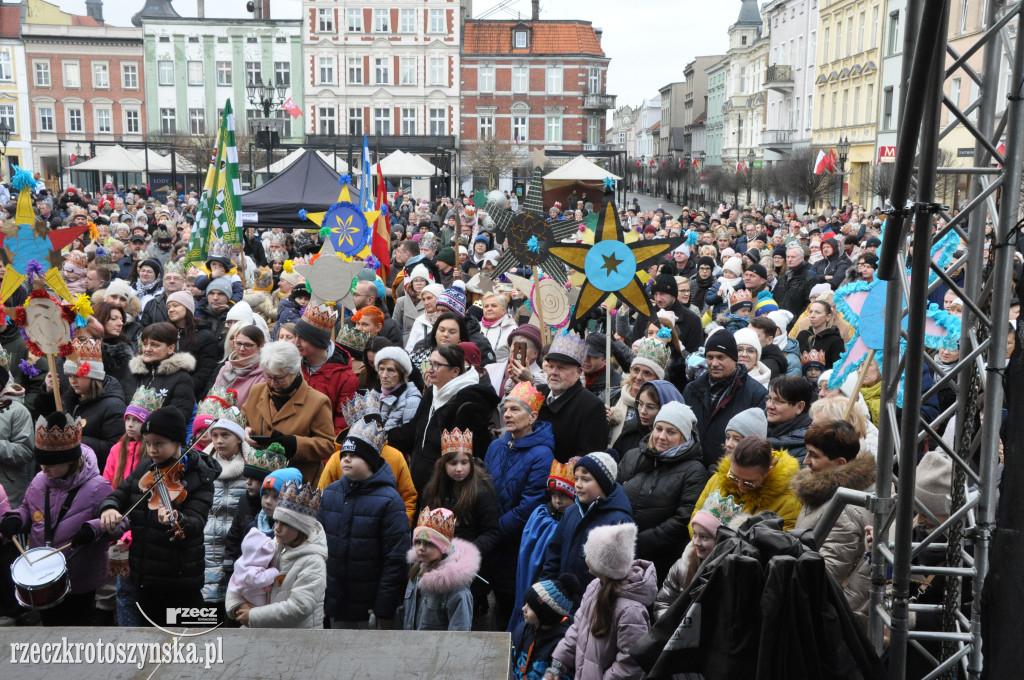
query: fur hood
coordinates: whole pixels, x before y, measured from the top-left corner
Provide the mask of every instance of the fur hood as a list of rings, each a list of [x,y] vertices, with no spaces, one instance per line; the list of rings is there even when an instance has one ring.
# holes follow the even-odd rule
[[[805,506],[818,507],[828,502],[840,486],[856,490],[863,490],[873,486],[876,478],[876,464],[875,457],[866,451],[861,451],[854,459],[845,465],[832,467],[817,474],[812,474],[809,468],[804,468],[792,478],[790,487]]]
[[[195,358],[189,352],[176,352],[166,359],[162,360],[156,370],[157,375],[170,375],[180,371],[184,371],[190,373],[194,371],[196,364]],[[141,355],[136,355],[129,363],[129,368],[132,373],[136,375],[144,375],[150,372]]]
[[[718,483],[717,487],[722,490],[722,495],[732,495],[743,506],[763,507],[772,505],[772,500],[786,494],[792,479],[800,470],[800,463],[785,450],[777,450],[772,452],[776,460],[776,465],[768,475],[763,485],[757,489],[741,494],[735,483],[727,476],[731,469],[731,461],[729,456],[723,456],[720,461],[715,472]]]
[[[428,572],[419,574],[417,578],[417,587],[429,593],[440,595],[449,595],[463,588],[467,588],[471,585],[479,570],[481,561],[479,550],[472,543],[455,537],[452,542],[453,549],[449,555],[443,559],[437,567]],[[410,565],[417,562],[415,548],[411,548],[407,554],[407,559]]]

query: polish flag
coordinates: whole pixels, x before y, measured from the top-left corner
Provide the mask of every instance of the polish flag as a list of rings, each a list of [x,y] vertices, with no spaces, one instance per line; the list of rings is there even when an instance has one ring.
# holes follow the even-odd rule
[[[744,172],[746,168],[745,166],[745,162],[741,161],[737,163],[736,168],[736,174],[740,174]]]
[[[302,111],[295,103],[290,96],[282,105],[283,110],[284,110],[290,115],[294,118],[298,118],[302,115]]]
[[[697,168],[699,167],[700,161],[698,158],[693,158],[692,161],[692,167]]]
[[[820,149],[814,165],[814,174],[819,175],[826,171],[830,171],[831,155],[831,150],[828,155],[822,150]]]

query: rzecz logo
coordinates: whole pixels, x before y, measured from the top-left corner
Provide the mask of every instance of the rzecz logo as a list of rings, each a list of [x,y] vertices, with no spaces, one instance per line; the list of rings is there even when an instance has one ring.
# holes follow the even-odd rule
[[[216,608],[167,608],[166,613],[166,621],[167,625],[210,624],[217,624],[217,613]]]

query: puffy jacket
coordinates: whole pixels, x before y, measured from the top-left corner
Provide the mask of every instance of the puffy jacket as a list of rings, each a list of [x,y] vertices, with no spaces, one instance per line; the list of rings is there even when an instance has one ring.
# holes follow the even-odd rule
[[[129,564],[132,581],[138,586],[165,589],[171,591],[198,591],[204,586],[204,528],[213,502],[214,482],[220,472],[220,464],[202,454],[189,453],[182,478],[186,493],[184,502],[175,505],[186,538],[172,541],[173,531],[158,521],[158,512],[149,508],[146,502],[140,502],[128,516],[133,538],[129,550]],[[138,486],[144,474],[157,468],[156,464],[147,461],[139,465],[100,505],[100,514],[110,507],[123,513],[139,500],[143,493]],[[163,467],[171,465],[169,460]]]
[[[785,450],[802,465],[806,452],[806,448],[804,444],[804,437],[812,422],[809,412],[805,411],[789,421],[778,423],[769,423],[768,430],[768,440],[774,450]]]
[[[13,513],[21,519],[23,530],[29,532],[31,548],[45,547],[44,521],[40,520],[48,501],[52,520],[56,522],[68,494],[77,489],[67,513],[55,526],[51,546],[61,546],[71,541],[72,537],[86,524],[94,531],[94,538],[100,538],[99,519],[101,502],[111,493],[110,484],[100,475],[95,456],[90,447],[82,444],[83,468],[68,479],[50,479],[42,472],[37,473],[26,491],[22,505]],[[66,559],[72,594],[82,594],[96,590],[106,578],[108,542],[104,540],[96,540],[84,546],[66,549],[63,554]]]
[[[195,358],[187,352],[177,352],[166,359],[148,364],[139,356],[135,356],[129,364],[132,383],[129,391],[133,396],[138,387],[144,386],[158,391],[164,389],[168,391],[163,405],[176,407],[187,421],[191,420],[196,401],[191,373],[195,370],[196,364]]]
[[[239,497],[233,516],[231,525],[225,538],[224,551],[224,562],[223,567],[225,574],[229,580],[234,570],[234,564],[241,554],[241,545],[250,525],[255,520],[256,516],[262,509],[259,492],[255,495],[251,495],[246,492]]]
[[[721,496],[732,496],[742,507],[744,513],[752,516],[764,511],[773,512],[784,520],[784,529],[788,531],[794,528],[796,520],[801,508],[800,500],[789,487],[791,481],[800,469],[799,463],[785,451],[773,451],[775,464],[767,476],[764,483],[758,489],[741,493],[733,480],[728,477],[731,467],[731,459],[727,456],[723,456],[705,487],[695,506],[694,514],[702,507],[707,497],[716,490],[720,491]]]
[[[823,240],[822,245],[829,244],[833,250],[833,254],[829,257],[823,257],[812,266],[819,280],[829,284],[834,291],[843,283],[848,269],[853,265],[852,260],[846,255],[844,250],[833,237]]]
[[[542,680],[555,648],[567,631],[572,619],[568,617],[552,627],[544,629],[524,623],[521,616],[512,630],[512,680]]]
[[[510,593],[514,591],[516,564],[524,527],[532,512],[545,502],[548,475],[554,455],[554,439],[550,423],[536,420],[533,432],[520,439],[515,439],[507,432],[489,445],[485,462],[496,491],[499,510],[499,542],[484,560],[484,575],[496,590]]]
[[[278,311],[277,322],[274,327],[273,332],[273,337],[277,338],[280,327],[286,323],[294,323],[301,319],[302,310],[295,301],[288,297],[283,297],[278,304]]]
[[[64,410],[70,415],[83,418],[85,422],[83,429],[82,443],[86,444],[95,452],[99,469],[103,469],[111,448],[125,432],[124,417],[126,406],[121,385],[111,376],[106,376],[102,382],[102,393],[97,397],[84,400],[71,389],[62,396]]]
[[[389,466],[383,465],[365,481],[355,482],[344,476],[324,489],[318,517],[328,537],[327,579],[325,611],[328,616],[347,622],[366,622],[372,610],[378,619],[393,619],[402,598],[407,577],[405,554],[411,545],[411,534],[404,504],[395,487],[395,480]]]
[[[391,469],[396,481],[396,487],[405,504],[406,512],[409,518],[410,526],[415,526],[418,494],[412,480],[408,465],[402,453],[390,445],[385,444],[381,451],[381,456]],[[327,461],[318,482],[318,487],[322,490],[342,477],[340,459],[340,452],[336,451]],[[239,536],[239,545],[244,536]]]
[[[816,349],[825,353],[825,369],[829,370],[845,350],[846,345],[841,335],[839,328],[834,326],[823,329],[820,333],[813,333],[810,328],[800,332],[797,336],[800,351],[805,352],[811,349]]]
[[[381,402],[380,409],[386,431],[389,431],[410,421],[414,418],[422,397],[419,391],[412,382],[408,382],[387,396],[382,396],[379,390],[373,390]]]
[[[803,375],[799,343],[793,338],[783,335],[784,340],[782,346],[774,345],[781,349],[786,359],[787,367],[785,375],[801,377]]]
[[[455,537],[450,553],[428,572],[418,574],[409,581],[406,587],[403,604],[403,630],[444,631],[471,631],[474,605],[470,588],[479,570],[481,559],[479,550],[471,543]],[[417,563],[415,549],[411,547],[407,554],[407,560],[410,565]]]
[[[307,364],[302,361],[302,375],[311,388],[327,396],[330,401],[336,434],[347,427],[344,417],[341,412],[341,406],[353,397],[358,387],[358,378],[352,369],[350,356],[341,346],[335,343],[331,354],[323,365],[311,373]]]
[[[20,505],[31,480],[31,470],[34,465],[34,428],[31,415],[23,402],[25,391],[18,385],[16,390],[9,386],[0,396],[0,484],[4,489],[11,505],[16,507]]]
[[[552,659],[572,674],[573,680],[618,680],[639,679],[643,674],[636,662],[628,653],[633,644],[647,633],[650,627],[649,607],[653,604],[657,591],[657,583],[654,564],[644,560],[635,560],[629,574],[617,588],[611,630],[603,637],[594,637],[590,631],[600,580],[594,580],[587,588],[578,612],[562,641],[556,647]]]
[[[733,383],[728,394],[722,398],[716,409],[712,409],[710,393],[710,375],[706,372],[695,380],[689,383],[684,391],[684,401],[693,411],[697,418],[696,430],[702,447],[705,467],[711,469],[723,455],[725,438],[725,427],[732,417],[749,408],[765,409],[768,391],[755,380],[748,376],[744,365],[737,364],[736,373],[732,376]]]
[[[206,322],[200,322],[197,328],[194,339],[190,342],[184,340],[181,329],[179,329],[179,339],[177,345],[177,352],[189,352],[195,360],[195,366],[192,370],[193,390],[197,401],[206,395],[211,375],[217,374],[217,367],[222,358],[223,350],[215,335]]]
[[[105,374],[116,379],[120,385],[126,404],[130,403],[133,393],[127,393],[128,386],[131,382],[130,377],[131,372],[129,365],[131,360],[135,355],[130,344],[119,339],[105,338],[101,347],[104,370]]]
[[[687,530],[696,500],[700,497],[708,477],[699,441],[694,437],[662,453],[649,449],[649,436],[642,441],[641,446],[626,453],[618,465],[618,480],[621,484],[632,509],[634,520],[638,527],[636,557],[653,561],[659,576],[664,577],[670,567],[681,555],[689,539]]]
[[[537,508],[528,520],[522,534],[515,581],[516,590],[514,603],[524,602],[525,591],[539,580],[536,576],[542,567],[547,546],[557,529],[561,517],[549,502]],[[521,608],[515,607],[507,630],[514,631],[523,620]]]
[[[246,492],[246,483],[242,473],[244,465],[244,456],[250,449],[249,445],[242,441],[242,451],[228,460],[214,453],[211,457],[221,466],[221,471],[214,481],[212,506],[204,530],[205,558],[205,571],[203,593],[203,599],[207,602],[220,602],[224,600],[227,580],[231,571],[225,569],[227,560],[226,549],[227,536],[241,498]],[[212,451],[212,445],[206,450]]]

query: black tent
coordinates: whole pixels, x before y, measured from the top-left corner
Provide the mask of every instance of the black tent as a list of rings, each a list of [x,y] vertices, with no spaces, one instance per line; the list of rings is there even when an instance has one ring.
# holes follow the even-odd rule
[[[280,173],[258,188],[242,195],[242,211],[258,213],[258,219],[254,222],[246,222],[244,227],[273,227],[315,229],[317,224],[299,217],[299,211],[303,209],[311,213],[324,212],[337,201],[341,188],[338,183],[339,174],[313,150],[306,150],[299,158]]]

